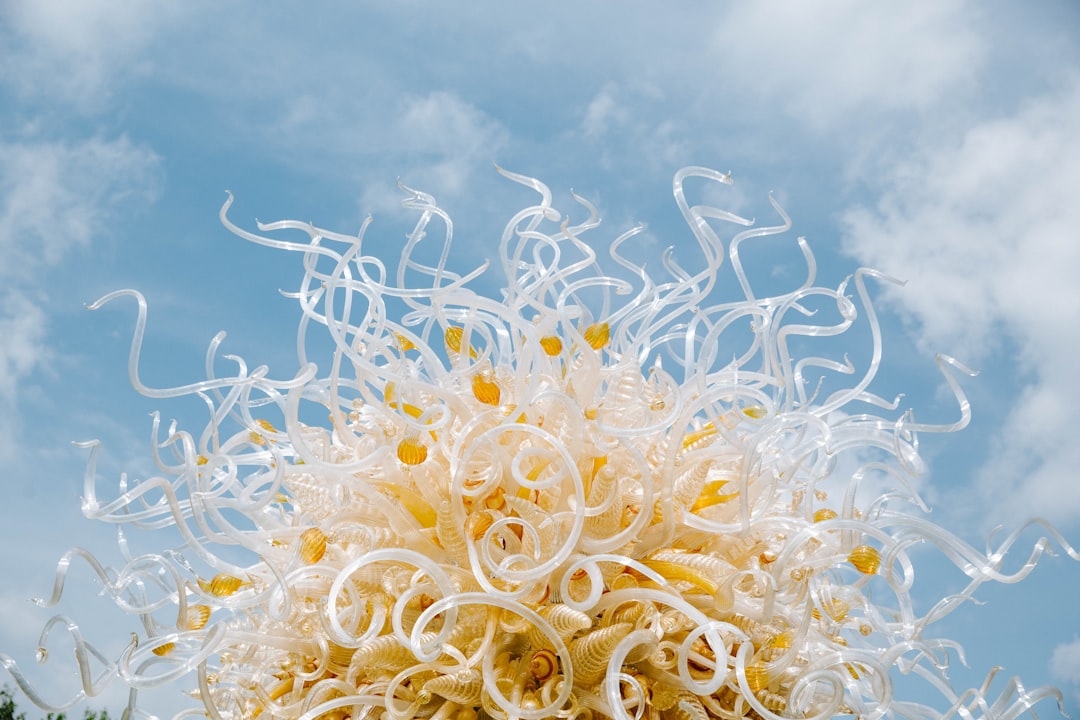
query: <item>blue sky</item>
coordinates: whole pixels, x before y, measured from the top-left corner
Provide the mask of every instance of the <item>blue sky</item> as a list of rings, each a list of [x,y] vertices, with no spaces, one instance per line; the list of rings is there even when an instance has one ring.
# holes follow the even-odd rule
[[[963,433],[922,438],[930,469],[921,486],[937,521],[978,546],[997,522],[1013,528],[1030,516],[1046,517],[1079,543],[1080,385],[1075,373],[1080,330],[1080,6],[1067,0],[1030,4],[952,0],[885,5],[839,0],[812,3],[682,3],[676,12],[641,2],[552,3],[530,8],[515,3],[323,3],[317,15],[280,3],[11,0],[0,8],[0,475],[2,479],[0,649],[32,668],[38,630],[50,615],[26,600],[48,592],[56,559],[74,544],[114,557],[114,532],[81,519],[79,503],[85,454],[70,441],[101,438],[103,476],[150,474],[148,413],[160,404],[137,396],[127,384],[125,364],[134,310],[121,302],[91,314],[83,306],[113,288],[138,287],[150,302],[146,381],[158,387],[198,380],[206,345],[218,330],[228,330],[227,350],[286,373],[295,371],[293,305],[278,295],[300,277],[293,260],[244,243],[221,228],[216,216],[228,188],[238,197],[230,215],[242,224],[293,217],[351,233],[369,213],[380,231],[370,250],[392,257],[410,225],[395,180],[432,193],[456,220],[455,263],[466,270],[494,252],[502,225],[525,201],[492,164],[540,178],[566,199],[571,187],[598,204],[612,237],[640,220],[649,223],[642,253],[690,242],[671,199],[671,176],[689,163],[734,171],[733,209],[768,221],[771,189],[819,255],[821,283],[835,285],[862,263],[908,281],[905,287],[878,290],[888,360],[875,387],[884,397],[901,391],[923,420],[949,423],[956,410],[934,365],[934,352],[948,352],[982,372],[964,383],[975,417]],[[1059,684],[1074,715],[1080,708],[1080,564],[1049,557],[1024,584],[984,589],[985,606],[967,606],[950,618],[944,631],[967,646],[971,672],[955,672],[956,686],[978,685],[994,664],[1034,685]],[[93,580],[83,574],[86,598],[71,614],[92,612],[98,624],[86,630],[105,647],[123,647],[130,626],[93,593]],[[960,584],[928,557],[927,583]],[[782,276],[786,260],[765,254],[755,259]],[[163,405],[166,418],[199,411],[195,406]],[[120,705],[112,689],[99,704]]]

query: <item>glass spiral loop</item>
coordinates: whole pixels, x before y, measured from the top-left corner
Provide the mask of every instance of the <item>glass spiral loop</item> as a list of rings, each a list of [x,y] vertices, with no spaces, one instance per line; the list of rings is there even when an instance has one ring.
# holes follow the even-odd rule
[[[621,252],[640,227],[611,241],[604,260],[583,237],[601,225],[595,208],[575,195],[577,221],[555,209],[549,189],[534,179],[499,170],[539,196],[508,222],[497,251],[506,286],[496,299],[473,290],[486,267],[461,276],[450,270],[451,220],[429,195],[407,189],[405,205],[420,215],[395,269],[362,252],[369,223],[354,237],[287,220],[244,231],[220,212],[229,230],[258,244],[297,254],[302,266],[296,376],[279,380],[235,357],[217,358],[223,334],[209,345],[205,380],[167,390],[144,386],[138,370],[147,306],[135,290],[112,292],[91,307],[130,297],[139,306],[129,366],[133,387],[151,398],[199,397],[210,421],[200,430],[154,426],[158,475],[100,494],[92,442],[84,492],[86,517],[139,530],[178,529],[184,545],[133,558],[114,571],[79,550],[62,559],[50,605],[60,600],[68,565],[78,559],[96,570],[119,607],[141,618],[147,633],[115,659],[103,658],[66,617],[51,622],[45,634],[67,629],[75,643],[88,696],[114,676],[137,690],[183,679],[203,705],[192,712],[218,718],[643,719],[894,717],[1014,717],[1056,690],[1026,691],[1015,681],[992,699],[986,687],[958,695],[945,679],[953,642],[933,636],[933,625],[989,580],[1012,582],[1028,574],[1050,541],[1039,541],[1017,571],[1002,568],[1020,530],[984,554],[930,522],[909,480],[921,470],[916,433],[958,430],[969,422],[968,402],[953,375],[971,372],[951,357],[938,358],[960,414],[953,424],[927,425],[869,389],[882,360],[881,335],[866,283],[893,281],[865,268],[836,288],[816,286],[814,257],[804,239],[795,241],[806,262],[806,280],[787,292],[759,297],[740,261],[739,244],[790,230],[790,220],[766,229],[710,204],[690,205],[685,187],[729,186],[731,175],[691,166],[674,177],[674,196],[701,253],[698,268],[685,268],[666,252],[652,274]],[[966,588],[918,614],[913,601],[913,546],[931,542],[971,579]],[[941,692],[943,705],[934,709],[893,696],[896,671],[923,677]],[[858,323],[870,331],[861,368],[844,355],[809,353]],[[11,657],[1,659],[35,703],[58,709],[28,685]],[[738,286],[734,300],[718,278],[727,257]],[[1075,558],[1076,553],[1048,526],[1045,532]],[[429,234],[442,227],[443,245],[431,248]]]

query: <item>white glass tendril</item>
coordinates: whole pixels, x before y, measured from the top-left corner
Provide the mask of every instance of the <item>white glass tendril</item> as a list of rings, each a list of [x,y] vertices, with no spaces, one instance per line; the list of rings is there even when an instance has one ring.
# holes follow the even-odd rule
[[[500,298],[472,290],[488,264],[462,275],[449,268],[453,224],[431,196],[404,187],[406,207],[420,214],[395,268],[363,252],[370,221],[353,237],[288,220],[242,230],[221,210],[224,226],[251,242],[298,255],[303,276],[293,297],[302,311],[296,338],[299,372],[282,380],[233,356],[217,357],[224,333],[208,346],[205,379],[173,388],[153,388],[141,381],[140,358],[148,306],[134,289],[110,293],[89,308],[131,297],[138,308],[128,367],[132,386],[149,398],[199,397],[209,421],[198,431],[154,420],[152,453],[159,474],[100,493],[94,442],[85,477],[84,514],[135,531],[178,530],[184,545],[132,558],[115,570],[78,548],[61,559],[47,607],[60,603],[70,563],[87,563],[119,608],[140,618],[145,632],[112,660],[97,650],[74,620],[57,615],[41,635],[67,631],[81,668],[82,692],[56,703],[33,688],[10,655],[0,660],[33,702],[54,712],[65,709],[117,678],[132,689],[128,712],[140,712],[138,690],[183,681],[210,718],[569,719],[697,720],[743,718],[915,717],[1014,718],[1058,691],[1027,691],[1015,680],[992,698],[988,686],[956,693],[946,679],[956,643],[934,636],[934,623],[972,598],[982,582],[1022,580],[1053,542],[1076,560],[1078,553],[1049,525],[1018,570],[1003,565],[1024,527],[982,553],[930,521],[910,479],[921,470],[916,433],[959,431],[971,417],[957,374],[974,374],[952,357],[938,359],[960,414],[955,422],[928,425],[870,389],[883,359],[881,332],[867,285],[895,280],[863,268],[835,288],[817,286],[815,258],[803,237],[793,241],[806,265],[805,281],[780,295],[756,289],[740,258],[741,245],[790,231],[793,222],[771,197],[781,224],[759,228],[728,210],[688,201],[711,185],[731,185],[731,175],[691,166],[676,173],[673,193],[702,259],[686,268],[666,250],[654,275],[627,258],[638,227],[603,245],[584,238],[601,226],[597,209],[576,194],[571,216],[555,208],[550,190],[537,180],[498,169],[540,197],[508,221],[494,263],[506,276]],[[918,614],[910,595],[917,580],[911,549],[930,542],[970,578],[968,586]],[[921,676],[943,699],[934,708],[894,696],[894,672]],[[870,332],[861,364],[850,360],[842,336],[859,322]]]

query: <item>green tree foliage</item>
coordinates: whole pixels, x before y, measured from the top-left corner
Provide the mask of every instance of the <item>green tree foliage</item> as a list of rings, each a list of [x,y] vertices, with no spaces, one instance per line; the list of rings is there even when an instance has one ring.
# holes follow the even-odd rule
[[[25,712],[19,712],[12,693],[7,687],[0,687],[0,720],[26,720]],[[107,710],[95,711],[88,709],[84,713],[83,720],[111,720]],[[67,720],[66,713],[48,713],[43,720]]]
[[[17,709],[11,692],[5,687],[0,689],[0,720],[25,720],[25,713],[20,713],[16,714]]]

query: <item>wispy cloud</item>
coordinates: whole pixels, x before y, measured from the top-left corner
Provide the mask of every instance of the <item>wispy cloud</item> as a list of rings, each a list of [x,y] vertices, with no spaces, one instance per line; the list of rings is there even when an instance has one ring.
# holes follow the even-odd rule
[[[129,0],[11,0],[0,7],[0,37],[5,46],[4,62],[0,66],[0,81],[25,98],[43,98],[51,102],[62,101],[70,108],[92,111],[103,109],[117,79],[149,71],[150,59],[143,51],[153,40],[159,30],[183,16],[185,4],[171,0],[150,4]]]
[[[74,248],[88,245],[94,236],[109,233],[108,225],[119,208],[128,203],[144,203],[153,199],[160,184],[158,157],[149,149],[121,137],[113,140],[102,139],[46,141],[34,140],[7,142],[0,139],[0,277],[32,285],[31,277],[38,267],[59,262]]]
[[[891,295],[916,322],[923,345],[978,362],[993,353],[1017,348],[1016,374],[1030,378],[999,435],[994,452],[980,473],[982,494],[993,498],[995,520],[1002,512],[1045,515],[1056,521],[1080,520],[1080,493],[1074,479],[1080,453],[1072,435],[1080,420],[1080,392],[1072,362],[1080,348],[1080,285],[1075,281],[1080,262],[1080,207],[1074,197],[1080,182],[1080,130],[1065,118],[1080,118],[1080,83],[1073,83],[1059,91],[1034,100],[1017,113],[973,126],[956,144],[931,147],[890,169],[876,207],[854,209],[845,216],[847,248],[864,262],[910,281],[906,292]]]
[[[0,347],[0,403],[9,403],[14,401],[17,380],[30,372],[44,355],[44,312],[17,292],[7,291],[0,299],[0,338],[4,339]],[[0,458],[5,457],[4,446],[0,444]]]
[[[32,139],[12,142],[0,138],[0,277],[7,289],[0,297],[0,427],[0,460],[10,460],[23,434],[17,408],[20,385],[51,358],[47,305],[51,294],[46,269],[68,259],[76,251],[86,249],[94,239],[113,235],[111,227],[121,209],[152,202],[160,182],[157,155],[123,137],[113,140],[102,139],[50,141]]]
[[[1049,664],[1051,677],[1063,685],[1072,692],[1074,701],[1080,703],[1080,637],[1075,637],[1071,642],[1061,643],[1054,648]]]
[[[870,5],[851,0],[830,0],[816,3],[784,2],[780,11],[775,4],[739,3],[717,27],[715,42],[718,53],[738,72],[731,75],[744,89],[773,96],[777,107],[821,129],[866,113],[925,108],[944,95],[973,82],[986,55],[984,43],[972,22],[975,15],[964,0],[946,0],[934,3]]]

